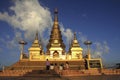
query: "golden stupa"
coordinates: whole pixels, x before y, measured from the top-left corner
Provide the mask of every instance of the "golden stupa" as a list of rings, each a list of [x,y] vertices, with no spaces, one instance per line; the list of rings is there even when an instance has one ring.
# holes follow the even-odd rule
[[[41,44],[40,43],[38,35],[38,30],[36,33],[35,38],[30,48],[29,49],[28,48],[29,54],[28,58],[24,58],[23,51],[21,51],[20,60],[12,66],[11,65],[11,70],[12,68],[16,69],[23,68],[23,66],[26,70],[27,68],[36,69],[44,69],[45,67],[45,63],[46,59],[50,59],[48,60],[52,63],[62,64],[60,63],[65,63],[66,61],[69,62],[71,69],[91,69],[102,68],[102,63],[101,58],[97,58],[95,59],[91,58],[90,50],[88,48],[88,52],[87,57],[83,57],[82,50],[83,52],[83,50],[80,45],[77,39],[76,34],[77,33],[74,33],[74,37],[72,41],[68,52],[65,51],[65,44],[63,42],[61,33],[58,19],[58,11],[59,10],[55,9],[54,14],[54,21],[53,26],[51,32],[49,41],[46,47],[47,49],[47,50],[45,53],[44,51]]]

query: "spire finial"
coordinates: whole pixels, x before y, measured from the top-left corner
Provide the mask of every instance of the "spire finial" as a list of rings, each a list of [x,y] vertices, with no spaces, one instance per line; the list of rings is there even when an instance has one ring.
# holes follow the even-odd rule
[[[55,8],[54,13],[54,22],[58,22],[58,10],[59,9]]]
[[[38,31],[36,31],[35,41],[36,40],[38,40]]]
[[[78,39],[76,37],[76,32],[74,32],[74,40]]]
[[[54,21],[53,28],[58,28],[59,24],[58,26],[58,10],[59,9],[55,8],[54,13]]]
[[[58,10],[59,9],[55,8],[54,13],[57,14],[58,14]]]

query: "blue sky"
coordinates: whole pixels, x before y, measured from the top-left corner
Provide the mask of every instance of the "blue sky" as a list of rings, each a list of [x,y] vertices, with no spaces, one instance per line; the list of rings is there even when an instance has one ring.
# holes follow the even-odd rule
[[[12,0],[6,1],[8,0],[2,0],[0,4],[0,28],[1,26],[0,33],[0,63],[4,65],[9,65],[19,60],[20,51],[18,41],[22,39],[26,40],[28,43],[25,47],[25,52],[28,53],[27,49],[30,47],[34,37],[33,37],[37,29],[39,30],[39,34],[43,41],[44,48],[46,47],[44,43],[49,39],[49,32],[52,26],[51,24],[53,19],[53,12],[55,8],[58,8],[59,14],[59,21],[60,25],[62,28],[63,39],[67,46],[66,51],[67,51],[69,43],[71,39],[72,33],[77,32],[77,38],[79,41],[82,48],[84,49],[86,48],[84,44],[82,43],[86,40],[89,40],[93,42],[91,46],[91,51],[93,56],[97,56],[100,55],[105,63],[116,63],[120,62],[120,46],[119,48],[120,42],[119,44],[120,38],[120,1],[118,0],[38,0],[40,1],[34,0],[26,0],[20,1],[16,0],[10,1]],[[29,17],[25,17],[30,13],[30,20]],[[30,21],[30,26],[29,24],[28,26],[29,22]],[[41,21],[40,23],[37,21]],[[14,21],[17,20],[17,22]],[[26,3],[28,4],[23,4]],[[27,19],[29,20],[25,20],[26,19]]]

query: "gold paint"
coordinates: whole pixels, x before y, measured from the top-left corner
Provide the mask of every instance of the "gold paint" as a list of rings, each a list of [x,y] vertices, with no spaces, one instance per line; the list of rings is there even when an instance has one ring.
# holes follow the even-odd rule
[[[76,33],[74,33],[74,38],[71,44],[71,46],[69,50],[71,50],[68,52],[70,52],[72,59],[82,59],[82,50],[83,50],[80,46],[78,42],[76,37]]]
[[[44,51],[43,53],[42,47],[39,43],[38,37],[38,33],[36,33],[35,39],[32,45],[28,50],[29,50],[29,60],[40,60],[41,59],[41,55],[43,55]]]
[[[63,60],[64,61],[82,61],[87,60],[88,64],[90,59],[91,60],[92,60],[94,59],[91,59],[90,50],[90,48],[88,51],[87,58],[83,58],[83,54],[82,53],[83,49],[81,48],[79,43],[76,37],[76,33],[74,33],[74,38],[71,43],[68,53],[66,53],[65,48],[65,44],[63,42],[61,33],[58,22],[58,12],[57,10],[53,13],[55,13],[54,21],[52,31],[51,29],[51,33],[49,41],[47,45],[47,51],[44,55],[44,52],[41,45],[40,44],[38,37],[38,31],[36,34],[35,39],[32,44],[32,46],[28,49],[29,51],[29,61],[46,61],[46,59],[48,59],[52,61],[57,61],[55,60],[59,61]],[[98,60],[100,61],[101,69],[102,67],[102,60],[99,58],[95,59],[94,60]],[[90,69],[91,69],[89,64],[87,65],[89,70]],[[20,60],[22,60],[21,58],[21,54],[20,56]]]

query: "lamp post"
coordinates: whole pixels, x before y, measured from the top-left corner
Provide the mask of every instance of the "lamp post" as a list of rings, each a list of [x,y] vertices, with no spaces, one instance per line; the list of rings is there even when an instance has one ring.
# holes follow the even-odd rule
[[[26,45],[28,43],[23,40],[21,40],[20,42],[19,40],[19,44],[21,45],[21,51],[20,56],[20,60],[22,60],[24,52],[24,45]]]
[[[90,53],[90,45],[93,43],[90,41],[85,41],[84,43],[87,47],[87,51],[88,59],[90,59],[91,58]]]

